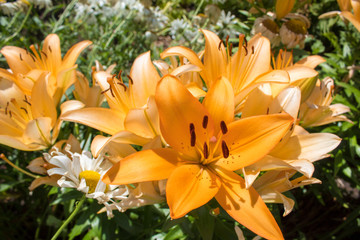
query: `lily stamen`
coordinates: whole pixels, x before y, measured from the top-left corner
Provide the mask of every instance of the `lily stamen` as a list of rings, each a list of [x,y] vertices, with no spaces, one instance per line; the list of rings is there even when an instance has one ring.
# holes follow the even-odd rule
[[[192,144],[189,144],[193,147],[195,146],[196,140],[195,128],[193,123],[190,123],[190,137],[191,135],[190,142]]]
[[[228,131],[228,129],[225,122],[223,121],[220,122],[220,127],[223,134],[226,134]]]
[[[209,157],[209,149],[207,144],[205,141],[203,148],[203,152],[205,160],[206,159]]]
[[[225,141],[223,139],[222,144],[222,151],[224,158],[228,158],[229,156],[229,150],[227,145]]]
[[[202,125],[204,129],[206,129],[208,124],[208,117],[206,114],[203,119]]]

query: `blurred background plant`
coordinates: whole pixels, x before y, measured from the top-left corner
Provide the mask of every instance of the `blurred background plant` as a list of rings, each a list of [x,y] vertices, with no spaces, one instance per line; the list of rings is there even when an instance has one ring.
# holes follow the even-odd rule
[[[91,80],[91,67],[95,65],[95,59],[105,66],[117,63],[116,69],[129,73],[133,61],[140,54],[151,49],[152,59],[159,59],[159,54],[169,46],[184,45],[198,52],[202,50],[204,40],[199,28],[210,29],[223,39],[229,36],[231,42],[236,43],[239,34],[243,33],[248,37],[257,32],[261,32],[272,41],[274,53],[285,47],[293,51],[295,62],[303,57],[318,54],[327,60],[317,68],[320,79],[331,77],[335,82],[335,103],[341,103],[350,107],[351,111],[347,116],[354,123],[344,122],[332,123],[322,127],[312,127],[308,131],[336,133],[343,141],[329,158],[315,163],[315,177],[321,180],[323,184],[301,187],[285,194],[296,201],[294,211],[286,217],[282,217],[282,206],[273,204],[269,205],[283,232],[286,239],[350,239],[360,232],[360,148],[358,136],[360,136],[360,32],[340,14],[333,14],[328,18],[318,19],[321,14],[340,10],[337,0],[299,0],[285,10],[276,5],[276,1],[198,0],[193,1],[137,0],[85,0],[79,1],[20,0],[16,1],[0,1],[0,49],[8,45],[24,47],[41,42],[51,32],[59,35],[63,49],[69,49],[73,44],[86,39],[94,42],[78,59],[78,69]],[[106,214],[95,214],[102,207],[94,200],[89,198],[77,217],[60,236],[71,239],[78,237],[86,239],[146,239],[236,239],[233,220],[223,211],[218,213],[213,202],[194,211],[186,217],[171,221],[165,204],[131,209],[123,213],[114,212],[114,218],[108,220]],[[47,186],[42,186],[29,193],[28,187],[33,179],[8,165],[3,160],[0,164],[0,235],[8,239],[49,239],[72,212],[81,196],[78,191]],[[67,139],[70,134],[82,140],[81,147],[87,150],[93,137],[100,132],[75,123],[66,122],[58,139]],[[32,159],[41,156],[41,152],[24,152],[1,145],[1,151],[14,163],[24,169]],[[8,68],[4,56],[0,56],[0,68]],[[254,237],[253,233],[242,228],[246,238]],[[72,86],[67,95],[72,100]],[[291,39],[285,38],[293,34]]]

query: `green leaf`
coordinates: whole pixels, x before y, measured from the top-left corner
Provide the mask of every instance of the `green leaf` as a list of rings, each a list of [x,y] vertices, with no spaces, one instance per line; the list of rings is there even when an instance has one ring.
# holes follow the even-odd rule
[[[215,218],[211,215],[209,213],[210,209],[205,205],[193,211],[192,214],[195,218],[195,224],[201,235],[202,239],[207,240],[212,240],[214,232]]]

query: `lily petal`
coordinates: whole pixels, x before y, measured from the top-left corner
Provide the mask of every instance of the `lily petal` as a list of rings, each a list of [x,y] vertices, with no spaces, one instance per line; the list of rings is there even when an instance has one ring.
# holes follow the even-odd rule
[[[52,121],[51,123],[53,127],[57,119],[57,113],[55,104],[52,97],[50,96],[49,91],[49,87],[48,85],[50,74],[44,75],[46,74],[44,74],[36,81],[32,90],[31,99],[32,103],[31,107],[33,116],[34,118],[45,117],[49,117]]]
[[[317,66],[322,63],[326,62],[326,60],[322,57],[318,55],[313,55],[304,58],[294,64],[295,66],[299,65],[309,67],[314,69]]]
[[[230,154],[228,158],[222,158],[212,163],[217,166],[220,166],[228,170],[233,171],[237,170],[254,163],[263,157],[278,144],[281,139],[288,131],[294,120],[289,114],[274,114],[272,115],[265,115],[246,118],[232,123],[228,125],[228,133],[223,136],[223,139],[229,148]]]
[[[75,122],[83,124],[99,130],[109,134],[113,135],[118,132],[124,130],[124,120],[126,115],[120,112],[111,109],[101,108],[85,108],[66,112],[62,115],[61,120]]]
[[[13,73],[16,74],[20,73],[21,74],[27,74],[31,69],[36,68],[36,66],[34,62],[29,53],[25,50],[18,47],[10,46],[4,46],[6,47],[2,48],[0,52],[4,55],[7,62]],[[25,62],[28,64],[20,64],[18,63],[23,63],[21,62]]]
[[[223,121],[226,123],[232,122],[234,118],[234,94],[232,86],[226,77],[222,77],[213,84],[208,91],[205,98],[203,102],[204,107],[207,109],[214,122],[215,128],[215,133],[220,132],[220,122]]]
[[[311,133],[313,134],[301,135],[297,135],[290,137],[287,143],[280,148],[275,148],[270,154],[275,157],[291,160],[298,159],[306,159],[312,162],[316,161],[323,158],[327,156],[327,153],[334,149],[340,144],[341,140],[338,136],[328,133]]]
[[[56,72],[58,71],[57,66],[60,66],[62,61],[61,56],[60,40],[58,36],[55,34],[50,34],[45,38],[43,46],[42,51],[45,52],[47,61],[52,72]]]
[[[167,57],[172,56],[179,56],[184,57],[189,60],[189,62],[197,66],[201,69],[205,68],[204,67],[201,61],[197,55],[194,51],[188,48],[181,46],[174,46],[176,47],[171,47],[167,49],[160,54],[161,58],[164,59]]]
[[[213,198],[219,190],[220,184],[219,178],[213,173],[207,169],[203,169],[200,165],[192,164],[186,164],[176,168],[170,176],[167,183],[166,192],[167,200],[170,210],[170,217],[174,219],[180,218],[192,210],[197,208],[205,204]]]
[[[150,139],[145,138],[128,131],[121,131],[111,136],[113,137],[105,137],[100,135],[96,136],[92,142],[91,147],[91,152],[96,158],[105,147],[112,142],[118,143],[121,144],[126,144],[131,145],[129,144],[139,145],[141,146],[147,143]],[[130,151],[126,151],[123,156],[127,156],[129,152]]]
[[[205,37],[205,43],[204,66],[204,75],[205,75],[204,79],[208,88],[212,86],[218,78],[222,76],[225,71],[226,66],[227,62],[226,56],[227,58],[226,51],[224,45],[217,35],[212,32],[207,30],[201,29],[201,30]]]
[[[171,149],[158,149],[146,150],[138,152],[127,157],[121,160],[117,163],[104,175],[102,181],[107,184],[117,185],[134,183],[167,179],[176,167],[178,163],[177,152]]]
[[[92,42],[88,40],[84,40],[86,41],[82,41],[72,46],[67,52],[63,59],[62,69],[67,69],[72,67],[75,63],[78,57],[83,50],[87,47],[92,44]]]
[[[142,54],[136,58],[131,68],[130,75],[133,81],[133,91],[134,99],[136,99],[136,107],[141,107],[146,104],[149,97],[155,94],[156,85],[160,78],[160,77],[156,69],[152,63],[150,56],[150,51]]]
[[[200,102],[195,98],[192,95],[182,84],[178,79],[171,75],[167,75],[162,78],[158,84],[156,92],[155,98],[159,113],[161,133],[168,144],[170,145],[176,150],[196,159],[198,159],[198,151],[193,147],[191,147],[190,123],[194,124],[194,127],[196,135],[196,139],[203,143],[207,140],[206,132],[203,131],[203,120],[204,116],[209,116],[209,114]],[[214,132],[213,131],[214,127],[212,119],[208,117],[207,132],[209,136],[213,136]]]
[[[226,212],[237,221],[255,233],[267,239],[283,239],[282,233],[275,220],[268,208],[254,188],[246,189],[244,181],[240,176],[232,172],[227,172],[227,178],[222,178],[222,184],[218,192],[215,197],[216,199]],[[225,180],[230,178],[232,180]]]
[[[138,135],[143,137],[152,138],[155,136],[160,134],[159,125],[159,121],[158,110],[155,101],[154,96],[152,96],[148,99],[147,106],[137,109],[131,109],[126,116],[124,125],[125,125],[126,130],[130,131]]]

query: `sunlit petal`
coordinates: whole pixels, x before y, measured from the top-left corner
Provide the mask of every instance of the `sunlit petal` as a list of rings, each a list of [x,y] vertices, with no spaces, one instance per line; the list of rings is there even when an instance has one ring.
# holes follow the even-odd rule
[[[136,58],[131,68],[130,75],[134,83],[132,87],[133,87],[133,93],[136,104],[136,107],[141,107],[147,103],[148,97],[153,96],[155,93],[156,85],[160,78],[160,77],[156,69],[152,63],[150,56],[150,51],[142,54]]]
[[[287,114],[275,114],[271,115],[265,115],[246,118],[232,123],[228,125],[228,133],[224,135],[223,139],[229,148],[230,154],[228,158],[222,158],[212,164],[222,167],[229,170],[234,171],[254,163],[263,157],[278,144],[282,137],[288,132],[290,127],[293,123],[294,119]]]
[[[220,186],[220,182],[217,176],[213,173],[205,168],[203,168],[199,165],[187,164],[176,168],[169,177],[166,190],[167,200],[170,210],[170,214],[171,218],[179,218],[185,215],[190,211],[199,207],[205,204],[215,196],[218,191]]]
[[[103,108],[85,108],[76,110],[72,111],[69,111],[63,114],[61,118],[62,120],[80,123],[99,130],[112,135],[124,129],[124,124],[125,114],[120,112],[109,109]]]
[[[214,122],[215,128],[215,133],[219,132],[220,128],[220,122],[223,121],[226,123],[232,122],[234,118],[234,95],[232,86],[228,80],[224,77],[222,77],[213,84],[208,91],[205,98],[203,102],[204,107],[207,109]]]
[[[203,128],[203,120],[204,116],[209,116],[209,114],[200,102],[195,98],[192,95],[182,84],[178,79],[170,75],[167,75],[159,82],[156,93],[155,98],[159,113],[161,133],[168,144],[178,151],[186,154],[197,159],[198,154],[195,148],[190,146],[191,144],[190,123],[194,124],[196,135],[196,139],[203,143],[207,140],[207,135]],[[210,117],[207,126],[207,132],[209,136],[213,136],[213,130],[214,126],[211,118]]]
[[[255,233],[267,239],[283,239],[282,233],[270,211],[254,188],[246,189],[244,181],[240,176],[232,172],[227,172],[227,178],[222,178],[222,184],[218,192],[215,197],[216,199],[226,212],[237,221]]]
[[[112,167],[104,176],[102,180],[104,183],[116,185],[159,180],[168,178],[172,172],[176,167],[178,163],[177,152],[171,149],[154,149],[152,150],[146,150],[138,152],[127,157],[121,160]]]

